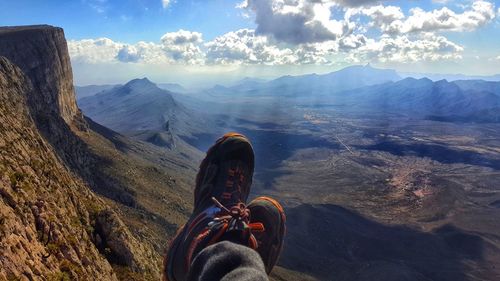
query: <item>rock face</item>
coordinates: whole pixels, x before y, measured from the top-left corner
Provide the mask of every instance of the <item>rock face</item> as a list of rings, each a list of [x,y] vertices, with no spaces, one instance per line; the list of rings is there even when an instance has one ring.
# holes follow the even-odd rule
[[[92,241],[93,218],[105,205],[98,199],[79,181],[71,174],[59,160],[48,142],[43,139],[28,111],[27,98],[33,89],[30,82],[23,74],[21,70],[12,64],[5,57],[0,57],[0,212],[0,271],[0,280],[39,280],[70,278],[81,280],[93,279],[116,280],[111,264],[101,256]]]
[[[137,241],[126,226],[108,205],[91,191],[97,184],[93,179],[98,156],[90,151],[80,136],[94,134],[76,105],[70,62],[62,29],[48,26],[0,28],[0,280],[107,280],[126,279],[133,275],[142,280],[158,279],[159,268],[151,249]],[[105,175],[101,175],[100,182],[106,183]]]
[[[38,114],[60,115],[66,122],[71,122],[76,117],[81,119],[81,114],[76,104],[74,93],[73,79],[71,65],[66,41],[64,35],[63,29],[49,26],[26,26],[24,27],[14,27],[0,28],[0,36],[2,39],[0,45],[0,56],[6,57],[15,65],[21,69],[23,73],[29,77],[34,87],[40,90],[43,95],[29,95],[28,100],[30,107],[35,110],[31,113]]]
[[[6,58],[13,64],[20,68],[32,85],[32,93],[27,95],[27,105],[33,120],[36,126],[45,138],[54,148],[59,157],[69,166],[74,169],[83,171],[93,164],[85,151],[85,146],[74,134],[70,129],[87,130],[87,125],[81,112],[76,105],[71,65],[63,30],[60,28],[44,25],[39,26],[5,27],[0,28],[0,55]]]

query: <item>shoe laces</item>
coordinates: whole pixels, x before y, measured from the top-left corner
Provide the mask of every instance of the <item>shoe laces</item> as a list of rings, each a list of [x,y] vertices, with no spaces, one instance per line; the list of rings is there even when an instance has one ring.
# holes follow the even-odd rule
[[[250,210],[241,202],[233,206],[229,209],[221,203],[214,197],[211,197],[212,200],[215,204],[221,210],[218,216],[215,217],[211,223],[209,223],[209,226],[215,225],[219,223],[228,223],[228,230],[244,230],[248,228],[250,215]]]
[[[245,204],[241,202],[229,208],[229,209],[222,204],[214,197],[211,198],[217,207],[221,210],[220,214],[213,219],[214,220],[207,225],[210,229],[217,228],[222,225],[226,225],[226,232],[232,231],[236,231],[249,232],[250,235],[255,232],[264,232],[265,230],[264,225],[259,222],[250,223],[250,211]]]

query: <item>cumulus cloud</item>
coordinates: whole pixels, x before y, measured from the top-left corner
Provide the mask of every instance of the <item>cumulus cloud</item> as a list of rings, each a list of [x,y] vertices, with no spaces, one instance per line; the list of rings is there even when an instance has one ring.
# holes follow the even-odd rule
[[[242,29],[234,32],[230,32],[216,38],[212,41],[205,44],[207,48],[207,58],[209,63],[228,64],[255,64],[259,63],[266,64],[292,64],[296,59],[291,49],[285,48],[281,49],[276,46],[272,45],[267,37],[256,35],[255,30],[246,29]]]
[[[138,51],[134,46],[125,46],[121,49],[120,49],[117,55],[117,59],[120,61],[125,62],[138,62],[141,58],[141,56]]]
[[[419,8],[415,8],[411,10],[411,15],[403,24],[403,32],[436,31],[446,30],[457,31],[472,31],[479,27],[484,25],[489,22],[495,17],[494,4],[486,1],[475,1],[472,5],[471,9],[458,14],[445,7],[441,9],[430,12],[426,12]]]
[[[334,2],[338,3],[341,5],[347,7],[352,7],[367,6],[376,4],[383,1],[377,0],[334,0],[336,1],[331,1]],[[315,0],[311,0],[313,1]]]
[[[160,43],[140,42],[133,44],[127,44],[116,42],[106,38],[91,40],[69,41],[68,45],[72,61],[90,63],[111,63],[115,62],[134,63],[164,64],[211,65],[253,65],[257,64],[274,65],[331,64],[339,61],[356,62],[401,62],[405,63],[421,61],[431,61],[461,58],[463,47],[450,41],[443,36],[439,36],[432,33],[426,33],[419,35],[410,34],[393,36],[385,35],[378,39],[370,38],[362,34],[351,34],[337,40],[295,45],[281,44],[266,36],[257,34],[255,30],[247,29],[242,29],[216,37],[213,41],[204,42],[200,33],[182,30],[178,32],[168,33],[162,37]]]
[[[90,63],[111,62],[115,61],[115,59],[118,53],[126,44],[117,43],[110,39],[106,38],[101,38],[97,39],[72,40],[68,41],[68,47],[71,57],[74,61],[86,63]]]
[[[197,64],[203,61],[203,57],[204,55],[200,48],[200,45],[203,41],[201,33],[196,32],[186,31],[182,29],[176,32],[167,33],[161,37],[162,47],[168,57],[172,59],[177,62],[183,62],[189,64]]]
[[[323,64],[331,63],[326,56],[338,50],[338,44],[334,41],[330,41],[318,43],[309,43],[291,47],[281,44],[272,40],[268,37],[257,34],[255,30],[246,29],[242,29],[237,31],[224,34],[205,44],[207,63],[214,64],[254,64],[277,65]]]
[[[171,1],[169,0],[162,0],[162,5],[164,9],[168,7]]]
[[[368,40],[367,36],[360,34],[356,34],[358,35],[351,35],[344,38],[338,41],[338,44],[339,50],[346,51],[354,50],[359,48],[367,44]]]
[[[238,7],[252,11],[255,15],[255,21],[257,25],[256,34],[270,36],[279,41],[295,44],[321,42],[336,39],[352,32],[354,25],[348,21],[331,19],[331,8],[336,5],[336,1],[308,0],[246,0]],[[357,1],[344,1],[347,2],[359,2]]]
[[[423,32],[456,31],[472,31],[492,21],[495,17],[495,8],[493,2],[481,1],[474,1],[470,7],[462,13],[457,13],[446,7],[430,11],[425,11],[419,7],[410,9],[410,15],[406,18],[399,7],[378,5],[374,7],[357,9],[352,14],[360,13],[366,15],[372,19],[371,25],[379,27],[381,31],[391,34],[399,34]]]
[[[202,42],[202,37],[200,33],[181,30],[177,32],[167,33],[161,38],[160,43],[144,42],[142,41],[135,44],[129,44],[117,42],[107,38],[78,40],[72,40],[68,42],[68,47],[72,60],[76,62],[91,63],[104,63],[117,62],[140,63],[168,63],[191,64],[198,64],[202,62],[204,55],[199,46]]]
[[[392,6],[386,6],[378,5],[373,7],[355,10],[349,10],[350,14],[363,14],[371,18],[373,20],[368,24],[372,27],[380,28],[383,32],[395,33],[399,27],[399,24],[405,17],[400,7]]]
[[[408,35],[399,35],[394,37],[384,36],[379,40],[367,39],[367,43],[349,54],[349,60],[352,62],[371,61],[382,62],[388,62],[409,63],[421,61],[431,61],[455,59],[460,59],[463,47],[448,40],[447,38],[429,33],[420,38],[412,40]]]
[[[379,5],[381,1],[365,0],[246,0],[237,6],[255,14],[256,34],[271,37],[278,41],[295,45],[338,40],[351,35],[357,30],[363,30],[363,26],[358,22],[351,21],[352,16],[359,14],[367,16],[371,19],[370,26],[379,28],[382,32],[390,34],[402,34],[424,32],[457,31],[471,31],[485,25],[494,19],[496,13],[494,4],[488,1],[480,0],[473,1],[469,6],[463,6],[465,11],[458,13],[446,7],[429,11],[425,11],[419,7],[411,9],[408,16],[404,14],[400,7]],[[344,18],[332,17],[332,10],[344,12]]]

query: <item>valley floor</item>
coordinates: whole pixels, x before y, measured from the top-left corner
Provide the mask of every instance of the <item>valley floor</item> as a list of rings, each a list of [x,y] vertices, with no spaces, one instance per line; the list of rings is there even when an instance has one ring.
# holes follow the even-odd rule
[[[265,194],[275,197],[284,203],[288,217],[288,234],[279,269],[275,272],[277,280],[291,278],[287,270],[298,271],[318,280],[498,280],[500,274],[500,236],[500,126],[496,124],[473,124],[440,122],[411,118],[401,114],[360,113],[347,111],[340,108],[297,106],[283,104],[277,109],[276,105],[253,104],[253,108],[260,108],[258,113],[247,109],[252,107],[246,100],[245,107],[223,118],[222,131],[234,130],[246,134],[254,144],[257,164],[253,196]],[[204,149],[212,136],[201,136],[191,144]]]

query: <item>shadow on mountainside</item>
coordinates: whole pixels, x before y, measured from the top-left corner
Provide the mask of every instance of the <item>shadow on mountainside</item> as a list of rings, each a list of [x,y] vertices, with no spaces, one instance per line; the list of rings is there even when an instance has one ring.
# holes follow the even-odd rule
[[[78,137],[61,117],[56,115],[49,115],[39,114],[34,116],[35,123],[39,130],[45,138],[52,146],[57,154],[70,170],[81,177],[91,187],[93,191],[114,201],[119,202],[127,206],[137,208],[137,204],[134,191],[130,190],[124,185],[104,174],[104,170],[110,163],[110,159],[106,159],[99,156],[92,152],[88,145]]]
[[[428,280],[439,281],[451,281],[472,280],[470,265],[483,260],[483,253],[486,242],[479,236],[465,232],[450,225],[445,225],[429,233],[416,230],[403,226],[389,226],[375,222],[342,207],[334,205],[311,205],[305,204],[287,210],[287,235],[280,265],[285,268],[303,272],[322,280],[363,281],[424,281]],[[492,278],[491,274],[480,278]],[[468,260],[468,266],[464,265],[464,260]]]

